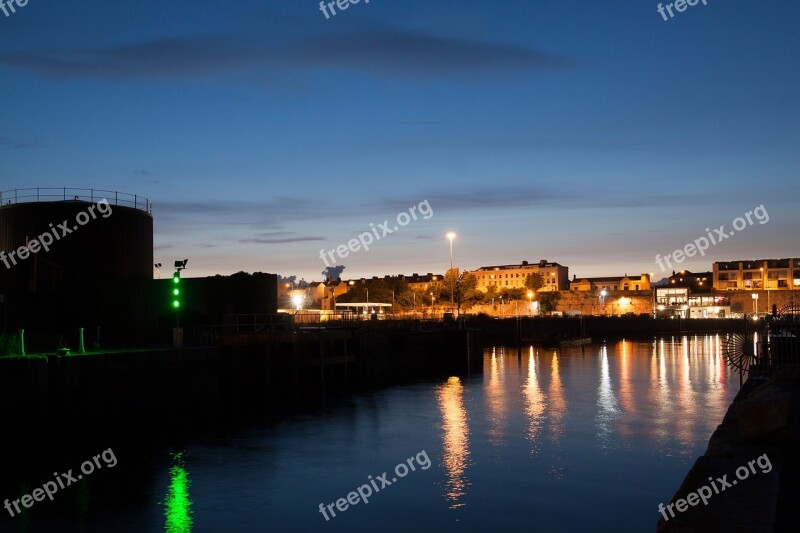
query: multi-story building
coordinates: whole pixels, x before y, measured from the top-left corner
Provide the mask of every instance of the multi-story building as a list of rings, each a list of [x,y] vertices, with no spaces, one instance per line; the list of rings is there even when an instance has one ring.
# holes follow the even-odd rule
[[[528,274],[539,273],[544,278],[544,286],[539,290],[548,291],[566,290],[569,286],[568,267],[556,263],[543,260],[536,263],[531,264],[523,260],[521,264],[490,266],[482,267],[472,272],[477,277],[477,288],[485,293],[492,286],[497,290],[518,288],[525,289],[525,281]]]
[[[731,316],[731,304],[729,295],[714,292],[711,281],[713,277],[712,272],[693,273],[687,270],[683,270],[670,276],[666,286],[656,288],[656,316],[679,316],[685,318],[725,318]]]
[[[398,275],[399,279],[406,281],[411,289],[414,290],[427,291],[430,285],[435,282],[443,280],[443,276],[430,273],[423,275],[419,275],[418,273],[414,273],[410,276]]]
[[[741,260],[728,262],[714,262],[713,267],[713,287],[717,290],[794,290],[800,289],[800,258],[788,258],[786,259]]]
[[[687,270],[682,270],[670,276],[667,280],[667,286],[675,288],[678,287],[684,287],[692,289],[695,292],[707,292],[713,290],[713,272],[707,272],[694,273]]]
[[[603,290],[612,291],[629,291],[651,290],[650,278],[648,274],[643,274],[639,277],[628,277],[626,273],[623,277],[607,277],[585,278],[579,279],[575,276],[571,282],[569,287],[571,291],[599,291]]]

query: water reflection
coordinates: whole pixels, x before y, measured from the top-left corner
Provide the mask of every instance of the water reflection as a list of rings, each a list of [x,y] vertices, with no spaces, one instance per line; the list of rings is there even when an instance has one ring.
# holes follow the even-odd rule
[[[568,406],[559,371],[559,360],[558,353],[554,351],[552,356],[551,367],[551,379],[549,391],[550,403],[550,428],[551,440],[557,444],[564,432],[564,427],[563,420],[566,414]]]
[[[489,426],[488,435],[490,443],[494,445],[502,444],[504,436],[504,431],[506,420],[507,399],[506,396],[507,392],[505,386],[504,380],[505,376],[505,350],[501,347],[498,355],[497,350],[493,349],[491,355],[489,367],[489,374],[485,389],[485,393],[489,414]]]
[[[531,454],[536,455],[539,451],[541,444],[539,440],[539,434],[543,423],[545,406],[543,394],[539,386],[537,377],[538,353],[534,357],[534,348],[530,347],[528,362],[527,381],[523,392],[526,400],[526,412],[528,420],[527,437],[531,445]]]
[[[464,495],[469,484],[466,478],[465,473],[469,459],[469,430],[467,412],[464,403],[464,388],[459,377],[450,377],[447,382],[438,389],[438,402],[443,421],[442,425],[443,433],[443,460],[447,477],[445,498],[451,503],[450,508],[454,509],[465,505],[461,500]]]
[[[619,363],[620,369],[620,374],[618,392],[620,415],[618,418],[618,432],[624,440],[634,434],[635,429],[632,425],[636,419],[638,414],[637,405],[635,399],[633,379],[631,373],[632,361],[634,357],[630,352],[630,343],[623,340],[621,346],[621,354]]]
[[[667,347],[665,339],[653,343],[652,348],[650,383],[650,396],[651,416],[655,423],[651,426],[652,430],[652,436],[658,443],[670,439],[670,425],[673,420],[672,413],[672,399],[670,395],[670,387],[666,371]]]
[[[617,405],[617,400],[613,392],[609,367],[608,349],[605,345],[601,348],[600,359],[600,383],[598,389],[598,397],[597,402],[598,408],[598,412],[595,418],[597,426],[597,437],[599,445],[604,449],[611,448],[611,438],[613,431],[612,425],[619,413]]]
[[[687,446],[692,442],[694,437],[693,433],[694,427],[693,418],[697,407],[695,403],[695,396],[692,385],[690,353],[690,340],[686,337],[682,337],[679,347],[679,355],[673,358],[673,361],[677,360],[678,368],[678,385],[675,400],[677,406],[678,416],[676,422],[676,435],[682,445]]]
[[[166,519],[165,528],[165,533],[190,533],[192,528],[192,504],[189,492],[190,480],[187,472],[184,467],[183,453],[178,453],[174,455],[175,464],[170,468],[170,484],[167,495],[165,500],[164,509]]]

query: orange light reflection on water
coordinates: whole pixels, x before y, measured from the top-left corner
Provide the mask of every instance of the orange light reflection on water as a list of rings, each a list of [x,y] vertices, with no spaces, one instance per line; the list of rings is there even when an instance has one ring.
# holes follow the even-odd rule
[[[447,476],[445,497],[451,504],[449,508],[453,509],[466,505],[461,501],[469,485],[465,474],[468,464],[470,455],[469,448],[469,432],[468,417],[464,402],[464,388],[459,377],[450,377],[447,382],[440,387],[438,393],[438,403],[442,418],[443,442],[443,461]]]

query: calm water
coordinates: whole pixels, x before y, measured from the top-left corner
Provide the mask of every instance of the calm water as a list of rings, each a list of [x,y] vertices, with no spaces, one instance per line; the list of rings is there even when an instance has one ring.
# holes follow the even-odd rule
[[[657,504],[668,500],[722,418],[739,387],[739,376],[727,370],[715,337],[683,337],[651,342],[622,342],[561,351],[525,348],[521,354],[499,347],[486,351],[484,373],[467,379],[455,377],[354,396],[318,412],[244,430],[225,431],[172,449],[160,446],[145,454],[120,444],[117,468],[104,470],[55,496],[55,501],[38,503],[25,516],[0,519],[0,529],[38,531],[190,531],[248,531],[501,530],[582,531],[586,530],[653,531],[658,518]],[[319,503],[330,504],[387,471],[386,480],[397,478],[394,466],[414,456],[416,470],[369,497],[369,504],[358,503],[327,521],[319,511]],[[69,467],[55,458],[28,459],[29,491],[48,480],[51,472]]]

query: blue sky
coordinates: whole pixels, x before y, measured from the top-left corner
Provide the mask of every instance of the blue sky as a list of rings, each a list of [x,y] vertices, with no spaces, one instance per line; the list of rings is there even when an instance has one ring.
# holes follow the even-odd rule
[[[319,279],[324,266],[319,254],[427,199],[435,214],[428,220],[420,219],[345,259],[345,277],[444,271],[450,262],[446,231],[456,230],[455,264],[465,268],[546,259],[567,265],[579,277],[658,271],[654,255],[664,255],[763,204],[771,217],[712,248],[706,257],[689,259],[680,267],[705,271],[715,259],[798,256],[800,169],[800,58],[800,3],[788,0],[708,0],[664,22],[652,0],[582,1],[374,0],[360,3],[326,21],[317,1],[81,1],[31,0],[7,18],[0,11],[0,189],[71,186],[125,191],[149,197],[154,204],[156,259],[165,263],[188,256],[191,275],[259,271]]]

